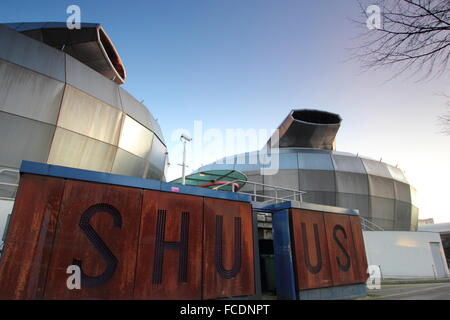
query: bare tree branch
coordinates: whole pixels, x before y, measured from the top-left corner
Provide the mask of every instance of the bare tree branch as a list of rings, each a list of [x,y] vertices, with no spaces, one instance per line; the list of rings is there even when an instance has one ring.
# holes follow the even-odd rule
[[[359,60],[364,70],[377,69],[383,67],[395,67],[396,71],[390,80],[401,74],[408,73],[415,75],[422,75],[421,80],[436,78],[449,73],[450,49],[450,0],[357,0],[362,18],[355,21],[359,26],[363,26],[366,30],[361,36],[363,42],[358,47],[353,49],[353,58]],[[442,127],[444,134],[450,135],[450,97],[446,95],[448,109],[447,113],[439,117],[439,123]],[[382,15],[378,19],[380,24],[371,29],[367,28],[367,23],[373,19],[372,14],[367,12],[368,5],[377,5]]]
[[[448,100],[447,105],[447,112],[444,114],[438,117],[438,119],[439,123],[442,128],[441,134],[442,133],[448,135],[450,135],[450,96],[444,95]]]
[[[360,61],[364,69],[370,69],[385,66],[398,66],[399,73],[424,71],[426,78],[441,75],[449,71],[450,51],[450,0],[372,0],[366,4],[358,0],[363,20],[357,23],[366,26],[366,21],[370,18],[365,10],[370,5],[376,4],[381,10],[382,16],[381,27],[373,30],[369,30],[364,33],[364,42],[356,49],[353,57]]]

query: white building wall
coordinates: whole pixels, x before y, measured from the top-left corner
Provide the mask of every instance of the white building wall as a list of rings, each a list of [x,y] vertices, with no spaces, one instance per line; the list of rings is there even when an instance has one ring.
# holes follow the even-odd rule
[[[390,278],[435,278],[434,262],[430,246],[430,242],[438,242],[440,245],[442,258],[444,262],[444,267],[448,278],[449,272],[446,262],[439,233],[429,232],[388,231],[363,231],[367,258],[369,265],[380,265],[383,279]]]

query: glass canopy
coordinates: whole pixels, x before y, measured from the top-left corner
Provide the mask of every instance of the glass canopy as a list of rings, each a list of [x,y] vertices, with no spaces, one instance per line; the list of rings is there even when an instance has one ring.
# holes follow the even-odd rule
[[[213,190],[217,190],[230,191],[235,192],[242,188],[247,180],[247,176],[243,173],[239,171],[233,170],[211,170],[207,171],[203,171],[194,173],[186,176],[186,185],[190,186],[194,186],[213,189]],[[170,182],[182,184],[182,178],[178,178]]]

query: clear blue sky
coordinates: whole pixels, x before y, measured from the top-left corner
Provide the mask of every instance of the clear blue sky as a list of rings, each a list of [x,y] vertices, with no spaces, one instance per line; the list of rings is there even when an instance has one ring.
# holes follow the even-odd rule
[[[1,0],[0,5],[0,22],[37,21],[66,21],[66,7],[72,3],[81,6],[83,22],[97,22],[102,24],[117,48],[127,70],[127,83],[123,86],[139,100],[143,100],[160,123],[170,150],[175,148],[177,142],[170,139],[173,131],[179,128],[192,129],[195,120],[201,120],[207,128],[250,128],[275,129],[293,107],[319,108],[339,113],[344,119],[337,141],[338,150],[362,154],[388,162],[405,170],[410,182],[420,191],[420,218],[434,217],[437,222],[450,221],[450,210],[445,202],[448,196],[450,176],[450,137],[438,134],[437,116],[445,111],[445,100],[438,93],[450,93],[450,73],[436,80],[418,83],[413,79],[404,77],[385,83],[394,71],[390,70],[361,74],[357,62],[346,62],[350,54],[348,48],[358,44],[354,37],[361,32],[349,20],[357,15],[358,9],[354,0],[336,1],[331,0],[311,1],[289,0],[229,0],[65,1]],[[172,165],[170,174],[175,177],[179,174],[177,166]],[[179,161],[177,152],[170,154],[173,165]]]

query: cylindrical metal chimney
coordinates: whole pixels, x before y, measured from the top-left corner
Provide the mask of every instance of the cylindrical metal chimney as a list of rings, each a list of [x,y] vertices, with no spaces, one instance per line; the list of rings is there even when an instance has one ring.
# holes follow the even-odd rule
[[[268,142],[269,146],[273,148],[280,147],[299,147],[320,149],[331,150],[335,150],[335,138],[341,122],[341,117],[337,114],[324,111],[308,109],[292,110],[285,120],[281,124],[278,129],[278,137],[275,133]]]

